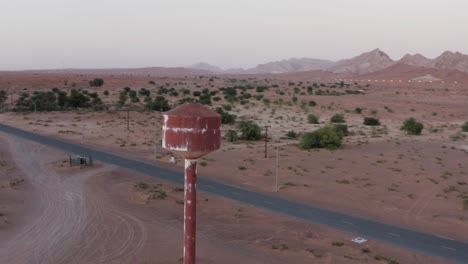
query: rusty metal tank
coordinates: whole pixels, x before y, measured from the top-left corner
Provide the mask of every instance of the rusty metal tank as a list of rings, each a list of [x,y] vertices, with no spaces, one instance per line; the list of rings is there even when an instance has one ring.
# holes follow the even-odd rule
[[[163,114],[163,127],[162,144],[163,148],[167,149],[174,153],[178,154],[186,159],[196,159],[220,148],[221,144],[221,116],[214,111],[198,103],[186,103]]]

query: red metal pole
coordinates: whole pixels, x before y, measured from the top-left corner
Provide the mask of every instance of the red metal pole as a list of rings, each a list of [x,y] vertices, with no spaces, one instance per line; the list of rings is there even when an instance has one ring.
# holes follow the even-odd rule
[[[185,159],[185,172],[184,213],[184,264],[195,264],[196,248],[196,192],[196,171],[197,161],[195,160]]]

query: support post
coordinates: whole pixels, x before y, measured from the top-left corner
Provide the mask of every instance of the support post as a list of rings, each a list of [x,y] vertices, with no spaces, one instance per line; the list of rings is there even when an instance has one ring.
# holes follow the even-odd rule
[[[275,192],[278,192],[278,173],[279,161],[278,163],[279,157],[279,145],[277,145],[276,160],[276,172],[275,176],[276,174],[275,181]]]
[[[271,127],[269,126],[264,126],[265,130],[265,158],[267,158],[267,151],[268,135],[268,127]]]
[[[185,177],[184,200],[184,264],[195,264],[196,248],[196,207],[197,203],[196,196],[196,179],[197,177],[196,172],[197,160],[185,159]]]

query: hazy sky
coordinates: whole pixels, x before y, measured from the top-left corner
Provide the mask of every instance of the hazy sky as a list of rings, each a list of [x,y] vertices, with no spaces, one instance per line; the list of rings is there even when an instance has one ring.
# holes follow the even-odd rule
[[[0,0],[0,69],[7,70],[55,68],[90,68],[168,66],[183,66],[203,61],[226,68],[237,67],[251,67],[261,63],[294,57],[307,57],[335,60],[354,56],[378,47],[397,60],[406,53],[421,53],[431,59],[446,50],[468,53],[468,0],[283,0],[127,0]]]

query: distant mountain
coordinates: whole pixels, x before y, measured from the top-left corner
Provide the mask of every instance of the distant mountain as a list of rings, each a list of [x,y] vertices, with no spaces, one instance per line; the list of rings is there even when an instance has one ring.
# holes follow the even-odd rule
[[[149,67],[145,68],[121,68],[99,69],[60,69],[40,70],[36,70],[22,71],[25,72],[37,73],[52,74],[69,74],[98,75],[115,75],[138,76],[180,76],[207,75],[212,73],[212,72],[204,70],[179,67],[165,68],[167,67]]]
[[[192,65],[187,67],[187,68],[194,69],[209,71],[214,73],[218,73],[224,71],[221,68],[207,63],[197,63]]]
[[[397,74],[402,74],[406,71],[414,78],[428,75],[428,74],[436,78],[442,78],[436,70],[452,76],[464,76],[468,71],[468,55],[457,52],[446,51],[434,59],[430,59],[420,54],[407,54],[397,61],[392,60],[387,54],[379,49],[375,49],[360,55],[335,62],[327,60],[308,58],[294,58],[260,64],[255,67],[247,69],[239,68],[224,70],[219,67],[205,63],[199,63],[186,67],[154,67],[130,69],[126,68],[106,69],[68,69],[42,70],[37,72],[48,73],[70,73],[87,74],[110,75],[133,75],[166,76],[201,75],[216,74],[286,74],[291,73],[314,72],[313,75],[322,74],[337,74],[349,76],[365,76],[374,73],[380,74],[380,70],[389,69],[381,73],[386,75],[390,74],[396,77]],[[301,78],[308,74],[300,74]],[[435,71],[427,71],[428,69],[435,70]],[[415,77],[414,72],[418,73]]]
[[[248,73],[256,74],[271,73],[284,73],[297,72],[317,70],[322,70],[326,69],[331,66],[334,62],[327,60],[316,59],[308,58],[302,58],[298,59],[296,58],[290,58],[292,59],[271,62],[264,64],[260,64],[253,68],[247,70]]]
[[[378,71],[387,68],[395,63],[388,55],[379,49],[376,49],[369,52],[364,53],[358,56],[354,57],[350,59],[341,60],[337,62],[326,70],[333,72],[333,73],[361,75],[370,73]]]
[[[420,54],[410,55],[411,54],[407,54],[399,60],[399,61],[408,65],[424,67],[431,67],[433,60],[427,58]]]
[[[463,72],[468,73],[468,55],[463,54],[459,52],[454,53],[450,51],[447,51],[443,53],[438,57],[434,59],[431,65],[431,69],[432,68],[443,70],[457,70]]]

